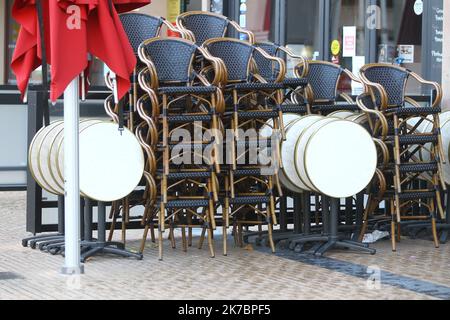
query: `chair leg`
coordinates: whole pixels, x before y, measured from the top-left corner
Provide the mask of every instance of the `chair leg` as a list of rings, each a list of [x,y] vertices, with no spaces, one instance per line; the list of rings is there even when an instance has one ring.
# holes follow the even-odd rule
[[[170,239],[172,248],[175,249],[176,247],[176,243],[174,233],[174,227],[172,225],[170,226],[169,235]]]
[[[147,224],[145,227],[143,235],[141,242],[140,249],[139,248],[139,253],[143,254],[143,253],[145,249],[145,245],[147,238],[149,229],[149,225]]]
[[[150,229],[151,239],[152,243],[156,243],[155,234],[155,228],[153,223],[150,223]]]
[[[203,247],[203,245],[205,237],[206,231],[206,227],[205,225],[202,229],[201,235],[199,241],[198,245],[198,249],[201,250]]]
[[[392,247],[392,251],[395,252],[397,251],[396,244],[396,225],[397,223],[395,219],[395,205],[394,201],[391,201],[391,214],[392,218],[391,223],[391,235]]]
[[[273,225],[274,224],[270,223],[268,225],[268,240],[273,254],[274,253],[276,252],[274,243],[273,238]]]
[[[213,231],[211,227],[208,227],[207,234],[208,232],[208,244],[210,251],[211,258],[215,258],[214,242],[213,235]]]
[[[186,232],[186,228],[184,227],[181,228],[182,236],[182,244],[183,252],[187,252],[187,245]]]
[[[367,207],[364,213],[363,222],[360,233],[358,239],[359,243],[360,241],[361,243],[367,231],[369,220],[368,222],[370,212],[372,211],[372,202],[374,201],[372,196],[370,195],[367,203]]]
[[[228,208],[226,208],[226,204],[223,209],[223,219],[222,223],[223,237],[223,255],[226,256],[227,256],[227,244],[228,236],[227,238],[228,220]]]
[[[164,231],[159,228],[158,243],[159,259],[161,262],[163,259],[163,235]]]
[[[242,223],[238,223],[238,245],[241,249],[242,248],[244,247],[243,240],[243,227]]]
[[[435,248],[439,248],[440,246],[440,241],[438,236],[436,222],[436,218],[434,214],[433,214],[431,219],[432,231]]]

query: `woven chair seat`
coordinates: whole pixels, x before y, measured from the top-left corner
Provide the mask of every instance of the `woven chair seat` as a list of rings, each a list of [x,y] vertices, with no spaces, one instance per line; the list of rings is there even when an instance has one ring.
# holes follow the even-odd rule
[[[305,103],[304,105],[282,105],[281,108],[284,113],[298,113],[302,114],[307,112],[307,108]]]
[[[406,192],[399,194],[399,198],[403,200],[426,199],[432,199],[436,198],[436,192],[434,191],[416,191],[412,192]]]
[[[187,87],[161,87],[158,89],[159,93],[164,94],[172,95],[183,94],[211,94],[216,92],[217,91],[217,87],[213,86],[191,86]]]
[[[407,201],[411,200],[428,199],[435,199],[436,197],[436,191],[430,190],[422,191],[405,191],[399,194],[398,196],[400,200],[404,200]],[[390,198],[394,197],[395,193],[395,192],[390,190],[385,193],[385,197],[390,197]]]
[[[168,122],[173,123],[185,123],[192,122],[211,121],[212,119],[212,115],[204,114],[206,115],[191,115],[188,114],[184,115],[175,115],[167,116],[167,118]]]
[[[279,116],[278,112],[274,111],[241,111],[238,113],[238,117],[242,119],[266,119],[275,118]]]
[[[437,135],[433,134],[430,134],[426,135],[405,135],[399,136],[399,143],[402,145],[420,145],[428,143],[435,143],[439,140],[438,139]],[[386,139],[391,142],[395,140],[395,136],[390,136]]]
[[[399,116],[405,116],[424,115],[433,115],[438,114],[442,111],[440,107],[422,107],[418,108],[414,107],[399,107],[397,108],[390,109],[386,112],[390,113],[394,113]]]
[[[189,208],[193,208],[208,207],[209,205],[209,200],[201,200],[195,199],[197,200],[182,199],[184,200],[169,200],[164,206],[168,209]]]
[[[436,162],[433,162],[429,163],[417,163],[403,164],[399,166],[400,172],[405,173],[412,173],[433,172],[437,172],[439,168],[438,163]]]
[[[252,169],[238,169],[235,171],[233,171],[233,175],[236,177],[256,176],[261,176],[261,169],[259,168],[256,168]]]
[[[359,107],[355,104],[332,104],[328,105],[316,105],[312,106],[312,110],[315,111],[325,112],[344,111],[360,111]]]
[[[232,84],[228,86],[230,88],[242,91],[263,90],[279,90],[284,88],[283,84],[279,83],[239,83],[235,84]]]
[[[229,200],[230,204],[242,205],[247,204],[251,205],[252,204],[259,204],[266,203],[270,202],[270,197],[268,196],[247,196],[243,197],[239,197],[231,198]]]
[[[207,171],[202,171],[204,172],[182,172],[170,173],[166,175],[167,179],[172,180],[192,179],[200,179],[204,178],[206,179],[211,177],[211,172]],[[159,172],[160,176],[163,172]]]
[[[284,79],[283,82],[282,82],[285,87],[297,88],[298,87],[304,87],[308,84],[308,80],[305,78],[286,78],[288,79]]]
[[[201,151],[207,148],[208,147],[212,146],[212,143],[202,143],[204,144],[198,143],[190,143],[192,144],[187,143],[187,144],[180,143],[178,144],[170,144],[169,147],[170,150],[173,150],[174,148],[178,148],[182,150],[186,150],[190,149],[192,151]],[[162,145],[158,145],[159,148],[162,148]]]
[[[243,147],[246,149],[247,149],[251,147],[271,147],[272,143],[271,139],[260,139],[258,140],[251,140],[241,141],[237,141],[236,144],[239,147]]]

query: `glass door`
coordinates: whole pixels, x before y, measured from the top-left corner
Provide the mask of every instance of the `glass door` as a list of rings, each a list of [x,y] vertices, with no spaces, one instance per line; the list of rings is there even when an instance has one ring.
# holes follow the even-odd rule
[[[326,49],[330,52],[329,57],[331,62],[338,64],[357,75],[361,67],[367,62],[366,55],[366,6],[367,2],[364,0],[330,0],[329,19],[330,23],[329,28],[329,42]],[[357,94],[362,91],[362,87],[359,83],[352,82],[349,78],[345,78],[339,85],[341,90]]]
[[[376,58],[379,63],[394,63],[399,64],[415,72],[421,74],[422,70],[422,25],[423,9],[416,6],[416,0],[378,0],[377,3],[380,9],[380,26],[377,31],[377,53]],[[421,92],[421,88],[419,84],[410,81],[410,84],[406,91],[410,94],[417,94]]]
[[[276,20],[274,16],[275,10],[274,10],[277,0],[239,0],[239,21],[240,26],[255,33],[256,42],[262,42],[269,41],[274,42],[275,35],[274,34]]]

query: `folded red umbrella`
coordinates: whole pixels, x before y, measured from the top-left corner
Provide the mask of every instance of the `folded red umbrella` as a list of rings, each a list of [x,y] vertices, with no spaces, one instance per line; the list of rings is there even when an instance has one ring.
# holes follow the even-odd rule
[[[105,62],[111,70],[117,74],[118,80],[118,97],[122,97],[127,91],[130,85],[129,78],[136,62],[131,46],[119,20],[116,8],[121,12],[148,4],[150,0],[95,0],[59,0],[55,1],[43,1],[43,16],[44,22],[46,51],[51,68],[51,100],[55,101],[61,95],[68,84],[88,66],[88,52]],[[13,7],[13,17],[22,25],[11,64],[12,69],[16,75],[19,89],[24,95],[31,72],[41,64],[41,45],[42,41],[39,35],[39,31],[35,0],[15,0]]]
[[[151,1],[149,0],[113,0],[114,7],[116,8],[117,12],[121,13],[130,11],[141,7],[151,3]]]
[[[21,26],[12,59],[11,63],[11,67],[16,76],[17,81],[17,85],[23,96],[26,90],[31,72],[35,70],[41,63],[41,52],[40,48],[42,43],[39,32],[39,25],[35,0],[16,0],[13,5],[12,10],[12,16]],[[48,23],[44,26],[48,31]]]
[[[96,8],[90,14],[88,21],[88,51],[93,55],[97,57],[101,60],[116,74],[117,80],[117,91],[119,99],[127,93],[130,87],[130,76],[133,72],[137,61],[121,22],[114,6],[109,5],[108,1],[100,0]],[[125,8],[131,3],[125,3],[124,0],[113,0],[115,4],[125,6]],[[119,4],[118,1],[124,2]]]

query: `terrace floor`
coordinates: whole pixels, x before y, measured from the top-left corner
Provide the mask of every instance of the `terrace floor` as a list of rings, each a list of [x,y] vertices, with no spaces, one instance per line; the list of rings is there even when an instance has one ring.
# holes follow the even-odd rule
[[[165,240],[164,261],[158,261],[158,246],[148,241],[143,261],[106,256],[93,257],[85,265],[85,274],[79,277],[61,275],[59,272],[63,264],[63,258],[21,246],[21,239],[29,235],[25,231],[26,192],[1,192],[0,197],[0,299],[182,299],[276,299],[286,300],[309,299],[408,299],[450,299],[450,244],[444,245],[435,250],[431,241],[405,239],[399,244],[397,253],[390,252],[390,241],[380,241],[374,245],[378,252],[373,256],[342,251],[332,251],[324,258],[315,258],[282,249],[272,255],[266,248],[249,245],[244,249],[234,247],[233,241],[230,241],[228,256],[221,256],[221,240],[216,238],[216,258],[210,259],[207,245],[201,251],[194,246],[185,253],[179,248],[173,250]],[[128,231],[128,249],[137,249],[143,231]],[[177,240],[180,248],[181,241]]]

